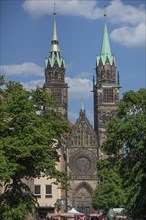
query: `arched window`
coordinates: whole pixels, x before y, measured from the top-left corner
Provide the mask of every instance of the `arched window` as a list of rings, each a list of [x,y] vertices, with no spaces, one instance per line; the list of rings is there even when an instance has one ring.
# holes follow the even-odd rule
[[[113,88],[104,88],[103,91],[103,102],[106,103],[113,103]]]

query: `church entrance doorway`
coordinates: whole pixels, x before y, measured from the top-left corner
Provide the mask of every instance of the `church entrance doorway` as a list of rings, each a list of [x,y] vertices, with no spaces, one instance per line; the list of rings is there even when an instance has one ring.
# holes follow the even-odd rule
[[[91,200],[92,202],[92,190],[90,186],[86,183],[83,183],[79,185],[76,189],[73,195],[73,207],[75,207],[77,211],[78,211],[85,214],[86,215],[90,214],[92,211]]]

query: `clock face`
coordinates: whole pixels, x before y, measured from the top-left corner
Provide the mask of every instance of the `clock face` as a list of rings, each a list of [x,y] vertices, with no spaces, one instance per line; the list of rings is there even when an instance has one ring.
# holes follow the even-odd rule
[[[86,150],[78,150],[71,154],[71,155],[69,159],[69,165],[71,169],[75,175],[89,175],[93,173],[95,171],[96,167],[96,157],[93,152]]]

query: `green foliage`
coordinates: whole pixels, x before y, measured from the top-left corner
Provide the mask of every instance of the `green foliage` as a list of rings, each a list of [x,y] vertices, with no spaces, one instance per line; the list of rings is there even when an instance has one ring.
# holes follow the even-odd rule
[[[128,193],[127,196],[126,208],[128,213],[133,217],[139,217],[137,218],[143,217],[146,213],[146,178],[146,89],[141,89],[137,92],[131,91],[125,93],[123,98],[120,102],[118,115],[108,123],[107,130],[107,139],[103,145],[103,148],[107,155],[112,156],[117,160],[121,161],[120,165],[119,170],[122,175],[124,186],[127,190]]]
[[[22,179],[39,178],[42,172],[50,178],[55,178],[57,182],[66,183],[66,174],[59,172],[56,168],[56,164],[59,160],[58,150],[61,146],[62,141],[61,136],[64,133],[70,131],[70,129],[67,123],[61,114],[54,111],[53,112],[54,102],[39,86],[35,91],[26,91],[20,83],[12,82],[7,83],[5,89],[1,92],[3,93],[2,98],[0,98],[1,103],[0,108],[0,137],[1,135],[0,144],[0,180],[5,187],[5,192],[0,197],[0,217],[9,220],[19,220],[23,219],[29,212],[33,212],[34,206],[36,201],[30,191],[26,184],[22,183]],[[58,145],[54,146],[55,139],[58,140]]]
[[[1,209],[1,214],[5,220],[6,219],[9,220],[18,219],[22,220],[25,219],[28,214],[28,213],[32,213],[32,210],[35,210],[35,204],[36,202],[34,197],[30,194],[25,193],[21,190],[28,188],[24,183],[20,182],[18,185],[18,183],[14,186],[15,185],[11,186],[12,185],[7,186],[8,188],[5,193],[2,194],[0,198],[1,206],[0,211]]]
[[[5,83],[4,77],[0,72],[0,86],[4,85]]]
[[[108,159],[99,161],[97,163],[99,182],[99,186],[96,188],[94,196],[92,201],[92,205],[95,210],[100,209],[107,209],[115,207],[124,207],[125,203],[126,193],[124,189],[123,190],[122,179],[119,173],[118,174],[119,169],[118,171],[119,164],[116,161],[111,158]]]

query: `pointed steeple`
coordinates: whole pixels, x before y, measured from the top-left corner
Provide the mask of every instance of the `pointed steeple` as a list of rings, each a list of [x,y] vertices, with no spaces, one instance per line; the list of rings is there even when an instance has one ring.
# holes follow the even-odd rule
[[[111,57],[112,56],[111,52],[109,39],[107,27],[106,22],[106,14],[104,14],[104,30],[103,39],[102,43],[101,56],[106,57],[106,56]]]
[[[107,57],[111,66],[112,65],[114,61],[115,64],[115,59],[111,52],[109,37],[107,28],[106,19],[106,13],[104,13],[104,30],[102,43],[101,52],[100,56],[97,56],[97,67],[101,58],[103,64],[104,66],[107,60]]]
[[[44,88],[46,92],[50,95],[54,97],[54,99],[56,102],[56,106],[54,110],[61,113],[67,120],[68,116],[68,85],[65,81],[65,66],[64,59],[61,55],[59,47],[58,40],[56,24],[56,18],[55,3],[54,5],[54,10],[53,15],[54,20],[53,25],[53,30],[51,44],[49,55],[46,59],[45,66],[45,79]]]
[[[54,21],[53,30],[53,34],[51,43],[51,47],[50,51],[53,52],[60,52],[60,50],[58,42],[57,30],[56,25],[56,16],[55,7],[54,5],[54,10],[53,15],[54,13]]]
[[[80,113],[80,117],[85,117],[86,114],[83,101],[83,97],[82,99]]]
[[[55,4],[54,7],[54,11],[53,13],[54,17],[53,32],[51,44],[49,56],[50,57],[46,58],[45,63],[46,69],[48,65],[48,62],[53,69],[55,62],[56,60],[58,65],[60,67],[62,67],[62,65],[65,69],[65,63],[63,58],[60,53],[59,43],[58,42],[58,38],[56,24],[56,17]]]

